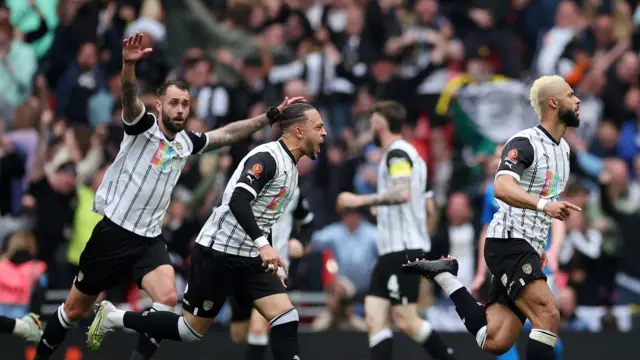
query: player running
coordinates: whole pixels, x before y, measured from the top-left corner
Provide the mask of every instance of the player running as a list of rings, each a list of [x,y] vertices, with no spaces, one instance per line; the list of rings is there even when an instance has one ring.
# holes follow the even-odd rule
[[[419,260],[402,267],[406,272],[419,274],[438,283],[455,304],[458,314],[469,331],[474,335],[479,346],[487,352],[498,355],[505,353],[515,342],[526,319],[530,320],[532,325],[527,348],[527,360],[542,360],[553,359],[560,317],[557,303],[547,283],[543,269],[548,261],[544,252],[552,219],[564,220],[570,215],[570,211],[582,211],[579,207],[567,202],[558,200],[566,185],[570,173],[569,161],[570,149],[563,137],[568,127],[579,127],[579,109],[580,101],[561,76],[543,76],[535,81],[530,92],[530,102],[541,121],[541,125],[516,133],[504,146],[494,185],[494,194],[501,208],[488,226],[484,249],[484,259],[493,277],[486,307],[477,302],[456,277],[458,266],[456,259],[449,258],[433,261]]]
[[[484,259],[484,247],[486,234],[488,227],[494,216],[498,212],[500,208],[498,203],[494,196],[494,185],[492,184],[485,189],[481,219],[483,227],[479,240],[478,248],[477,273],[471,287],[471,295],[477,297],[486,280],[486,275],[487,271]],[[554,276],[554,271],[558,271],[558,258],[565,234],[565,227],[563,222],[553,218],[549,237],[545,249],[548,261],[547,265],[544,269],[544,273],[552,292],[557,301],[557,293]],[[497,360],[519,360],[519,355],[515,343],[505,354],[498,356]],[[555,360],[562,360],[562,342],[559,337],[556,342],[555,353]],[[495,168],[497,168],[500,162],[503,145],[496,146],[494,157],[496,163]],[[525,330],[531,331],[531,323],[527,320],[524,325]]]
[[[284,286],[277,274],[280,266],[287,272],[286,264],[271,245],[272,227],[286,210],[298,183],[297,162],[303,155],[315,160],[326,135],[324,124],[319,113],[313,106],[305,104],[294,104],[281,111],[274,107],[268,109],[267,118],[280,123],[283,134],[280,140],[261,145],[252,150],[240,163],[226,186],[221,206],[217,207],[201,231],[191,254],[191,275],[184,296],[184,316],[179,316],[171,312],[126,312],[116,309],[109,301],[103,301],[88,334],[88,346],[94,350],[99,347],[105,335],[114,329],[124,327],[147,334],[156,339],[166,339],[189,342],[199,340],[212,323],[229,295],[233,295],[241,307],[253,305],[271,324],[271,350],[275,360],[299,360],[299,352],[297,334],[299,317],[298,313],[291,303]]]
[[[427,166],[414,147],[402,138],[401,131],[406,119],[406,109],[400,104],[393,101],[382,101],[375,104],[370,120],[375,144],[385,149],[378,171],[378,193],[370,195],[357,195],[346,192],[339,195],[337,206],[339,210],[376,206],[379,237],[378,242],[379,258],[372,274],[369,293],[365,299],[366,322],[368,326],[371,360],[388,360],[392,358],[392,331],[390,327],[391,321],[403,332],[425,348],[434,358],[441,360],[455,359],[451,349],[447,347],[429,323],[418,315],[416,304],[419,293],[420,279],[401,272],[401,266],[408,259],[417,259],[424,251],[429,251],[431,246],[427,228],[425,193],[427,189]]]
[[[38,315],[31,313],[19,319],[14,319],[0,315],[0,333],[16,335],[23,338],[28,342],[35,343],[39,342],[42,334],[42,326]]]
[[[205,134],[195,133],[183,130],[189,114],[191,99],[187,84],[181,81],[168,81],[159,89],[156,104],[158,118],[147,111],[137,95],[135,63],[153,50],[142,47],[143,34],[137,34],[123,41],[122,94],[124,137],[118,155],[106,172],[96,195],[93,210],[104,217],[96,226],[80,258],[79,270],[65,303],[59,307],[48,324],[36,351],[36,360],[48,359],[64,340],[68,330],[88,312],[100,292],[111,288],[126,279],[133,279],[154,301],[151,311],[172,311],[177,301],[174,272],[161,231],[161,224],[170,202],[172,192],[189,156],[225,146],[247,137],[270,122],[265,115],[237,122]],[[157,342],[141,334],[131,360],[150,359],[157,348]],[[295,98],[282,102],[280,108],[304,99]]]
[[[310,210],[308,202],[298,187],[291,198],[291,205],[285,211],[273,227],[273,247],[288,268],[290,259],[300,258],[303,254],[305,246],[309,243],[313,226],[314,215]],[[237,343],[248,343],[245,355],[245,360],[260,360],[264,358],[269,341],[269,322],[256,310],[251,306],[243,308],[232,298],[232,319],[230,329],[232,340]],[[284,283],[287,279],[287,274],[282,270],[278,273]]]

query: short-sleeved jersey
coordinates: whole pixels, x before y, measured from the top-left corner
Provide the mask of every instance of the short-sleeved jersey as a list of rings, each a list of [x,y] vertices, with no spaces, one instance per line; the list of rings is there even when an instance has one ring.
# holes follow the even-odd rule
[[[93,211],[104,216],[125,229],[145,237],[155,237],[161,234],[161,224],[170,202],[171,195],[189,156],[203,151],[208,143],[207,136],[200,133],[181,131],[172,139],[168,139],[162,132],[154,115],[146,112],[144,107],[139,116],[130,123],[124,123],[125,134],[118,153],[113,163],[109,166],[97,191],[93,206]]]
[[[570,149],[564,138],[558,143],[541,125],[522,131],[513,136],[506,144],[503,150],[496,177],[506,175],[514,177],[522,189],[534,196],[551,201],[557,201],[564,190],[569,177],[570,169],[569,159]],[[545,249],[551,223],[551,217],[540,211],[518,208],[497,200],[500,208],[491,221],[487,231],[487,237],[500,238],[522,238],[529,242],[539,253]]]
[[[251,203],[252,211],[258,226],[264,235],[272,242],[272,228],[286,210],[298,185],[298,173],[294,157],[281,140],[267,143],[256,147],[244,157],[232,175],[224,191],[221,205],[216,208],[205,224],[197,238],[196,243],[227,253],[247,257],[256,257],[260,254],[253,242],[234,217],[229,205],[234,190],[239,187],[251,193],[254,197]]]
[[[431,247],[429,235],[427,229],[427,218],[425,206],[425,192],[428,188],[427,181],[427,165],[412,145],[404,140],[396,140],[384,151],[378,171],[378,195],[394,188],[394,179],[405,177],[410,178],[410,186],[411,196],[409,201],[403,204],[381,206],[377,206],[377,226],[379,234],[378,247],[380,255],[412,249],[421,249],[428,252]]]

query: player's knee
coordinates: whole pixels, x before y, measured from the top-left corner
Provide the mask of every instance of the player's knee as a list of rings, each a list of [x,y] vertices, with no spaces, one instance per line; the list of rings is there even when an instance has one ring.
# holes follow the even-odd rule
[[[80,320],[84,318],[90,309],[90,306],[86,306],[86,303],[82,301],[75,301],[72,299],[67,299],[63,306],[64,311],[67,317],[70,321],[75,322]]]
[[[560,321],[560,313],[555,301],[538,299],[535,303],[533,314],[529,317],[533,328],[548,330],[556,333],[558,329]]]
[[[157,297],[154,301],[165,305],[174,308],[177,304],[178,298],[177,293],[175,288],[171,287],[158,293]]]
[[[269,323],[263,318],[258,318],[260,319],[252,319],[250,322],[249,328],[248,332],[252,334],[267,334],[268,332]]]
[[[394,324],[401,332],[410,336],[415,332],[413,328],[414,328],[413,324],[416,317],[409,316],[404,312],[397,309],[392,309],[392,319]]]

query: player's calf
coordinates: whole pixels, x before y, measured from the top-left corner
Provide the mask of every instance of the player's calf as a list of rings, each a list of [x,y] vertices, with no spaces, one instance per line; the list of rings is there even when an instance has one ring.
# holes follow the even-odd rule
[[[246,360],[260,360],[264,358],[269,341],[269,322],[255,309],[252,311],[247,338],[247,349],[245,355]]]
[[[391,327],[389,315],[390,300],[375,296],[367,296],[365,299],[365,319],[369,335],[369,339],[370,355],[372,360],[387,360],[392,358],[393,350],[393,334]]]
[[[298,331],[299,317],[298,313],[291,303],[286,293],[280,293],[257,299],[254,303],[257,310],[269,321],[271,328],[271,344],[272,354],[275,360],[290,360],[299,358]]]
[[[47,359],[54,353],[64,340],[69,329],[73,327],[75,323],[84,318],[96,299],[98,295],[87,295],[79,291],[74,284],[64,304],[60,305],[54,314],[50,318],[40,341],[36,348],[35,360],[40,360]]]
[[[531,321],[532,329],[529,338],[527,349],[527,360],[534,360],[551,359],[554,357],[560,318],[559,312],[556,301],[553,295],[545,281],[540,279],[530,283],[522,289],[516,303],[518,307],[527,317]]]

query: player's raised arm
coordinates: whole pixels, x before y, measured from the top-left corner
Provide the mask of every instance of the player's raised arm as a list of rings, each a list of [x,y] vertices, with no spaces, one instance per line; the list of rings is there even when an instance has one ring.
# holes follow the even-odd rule
[[[124,39],[122,51],[123,60],[121,84],[122,90],[122,105],[123,109],[122,118],[124,124],[131,127],[135,125],[143,118],[144,112],[144,107],[138,96],[138,89],[135,72],[135,64],[147,54],[152,52],[151,48],[142,48],[143,35],[138,33],[128,38]]]
[[[273,122],[266,113],[249,119],[237,121],[215,130],[207,132],[208,143],[203,151],[208,151],[223,147],[248,137],[268,124],[273,124]],[[306,102],[305,97],[296,97],[289,99],[287,96],[282,103],[277,108],[281,113],[286,107],[296,103]]]

